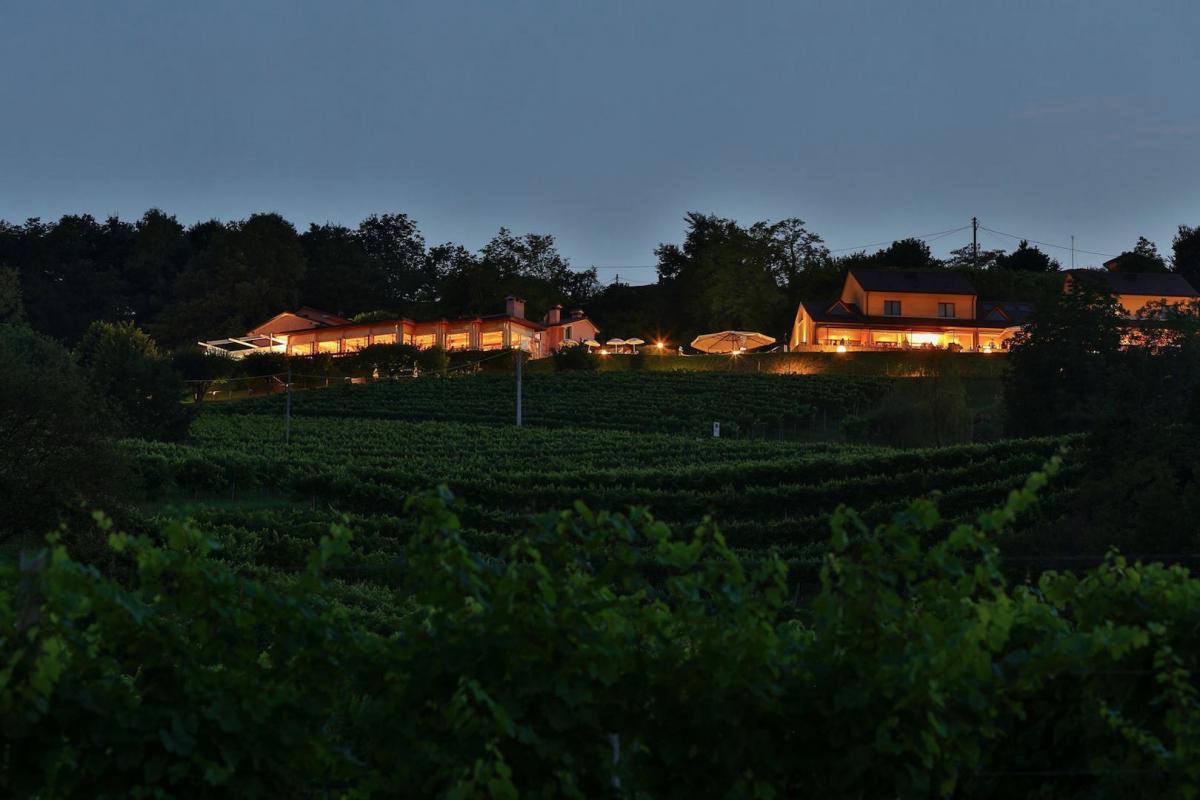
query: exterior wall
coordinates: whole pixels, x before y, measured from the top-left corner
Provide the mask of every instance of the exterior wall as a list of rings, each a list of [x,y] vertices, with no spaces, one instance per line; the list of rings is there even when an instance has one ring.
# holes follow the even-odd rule
[[[554,352],[566,341],[582,341],[596,338],[599,332],[598,328],[591,320],[584,318],[582,319],[570,319],[564,320],[559,324],[552,325],[543,332],[542,350],[546,353]]]
[[[1153,302],[1165,302],[1169,304],[1186,304],[1194,301],[1198,298],[1178,296],[1157,296],[1124,294],[1117,297],[1118,301],[1128,316],[1134,316],[1147,305]]]
[[[855,304],[861,309],[865,311],[867,299],[867,293],[854,277],[852,274],[847,274],[840,299],[847,304]]]
[[[868,292],[866,296],[865,305],[860,306],[865,316],[884,316],[885,301],[897,301],[901,302],[900,317],[938,318],[938,303],[953,303],[955,307],[955,319],[974,320],[976,315],[975,296],[968,294],[952,294]]]
[[[909,349],[934,348],[943,349],[951,345],[956,345],[967,351],[1005,349],[1019,328],[991,329],[924,325],[909,329],[894,327],[881,327],[851,323],[814,323],[815,334],[806,342],[801,341],[796,343],[802,348],[814,347],[824,349],[840,346],[856,349]]]

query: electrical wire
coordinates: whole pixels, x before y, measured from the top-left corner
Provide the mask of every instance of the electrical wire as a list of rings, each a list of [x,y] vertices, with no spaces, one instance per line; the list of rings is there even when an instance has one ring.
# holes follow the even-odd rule
[[[1042,246],[1051,247],[1063,250],[1072,250],[1077,253],[1109,257],[1117,257],[1118,254],[1107,253],[1096,251],[1087,250],[1075,247],[1045,242],[1026,237],[1000,231],[980,225],[978,229],[1010,238],[1025,241]]]

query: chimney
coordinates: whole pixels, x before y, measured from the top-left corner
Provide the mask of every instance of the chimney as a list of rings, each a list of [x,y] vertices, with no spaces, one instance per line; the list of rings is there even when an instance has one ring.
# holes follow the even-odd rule
[[[570,311],[570,316],[572,320],[576,320],[584,318],[584,313],[582,309],[577,308]]]
[[[525,319],[525,301],[512,295],[506,296],[506,315],[521,319]]]
[[[559,323],[561,319],[562,305],[557,305],[552,306],[547,313],[546,321],[548,325],[553,325]]]

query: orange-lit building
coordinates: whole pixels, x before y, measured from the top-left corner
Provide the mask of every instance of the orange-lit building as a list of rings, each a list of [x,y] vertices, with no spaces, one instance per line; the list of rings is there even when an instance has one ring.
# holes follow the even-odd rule
[[[1112,293],[1128,316],[1134,318],[1148,304],[1158,302],[1174,305],[1182,305],[1200,300],[1200,294],[1183,275],[1176,273],[1143,273],[1114,271],[1111,267],[1117,263],[1115,259],[1106,263],[1107,270],[1086,269],[1069,271],[1064,279],[1064,291],[1071,291],[1073,284],[1077,281],[1085,279],[1099,281],[1099,287]]]
[[[1033,311],[1030,303],[980,300],[974,287],[964,275],[948,270],[903,270],[854,268],[847,273],[839,300],[826,304],[801,302],[789,339],[790,350],[886,349],[946,349],[987,352],[1005,348]]]
[[[563,316],[561,306],[552,307],[542,322],[525,319],[524,300],[509,295],[504,314],[416,322],[406,318],[357,323],[309,308],[279,314],[241,336],[199,343],[210,351],[241,357],[254,352],[279,352],[297,356],[320,354],[345,355],[374,344],[409,344],[423,349],[437,346],[447,350],[479,350],[524,349],[534,358],[549,355],[568,342],[580,342],[596,338],[599,329],[580,309]]]

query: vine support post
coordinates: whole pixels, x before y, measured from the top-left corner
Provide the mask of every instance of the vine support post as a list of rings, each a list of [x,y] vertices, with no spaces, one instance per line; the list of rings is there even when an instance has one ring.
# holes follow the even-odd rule
[[[516,363],[515,367],[516,385],[516,403],[515,422],[518,427],[522,426],[522,372],[523,352],[519,345],[516,351]]]
[[[285,415],[285,444],[290,444],[291,411],[292,391],[292,368],[289,360],[287,369],[286,386]]]

